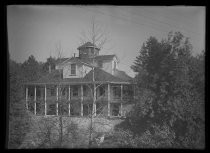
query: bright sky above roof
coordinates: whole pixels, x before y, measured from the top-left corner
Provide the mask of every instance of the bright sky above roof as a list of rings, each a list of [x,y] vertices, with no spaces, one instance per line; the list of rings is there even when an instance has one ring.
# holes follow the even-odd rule
[[[30,55],[34,55],[37,60],[40,61],[45,62],[50,55],[55,57],[59,54],[55,50],[56,45],[60,44],[63,50],[62,55],[64,57],[72,57],[75,52],[78,57],[78,49],[80,42],[80,38],[82,31],[90,30],[91,18],[95,17],[97,24],[101,25],[103,29],[107,30],[109,41],[104,46],[104,48],[100,51],[100,55],[105,54],[116,54],[120,61],[119,65],[119,69],[124,71],[132,77],[135,75],[130,68],[139,52],[142,45],[150,36],[154,36],[160,40],[167,37],[168,31],[179,31],[189,38],[193,46],[193,53],[195,54],[199,53],[204,49],[205,43],[204,39],[205,33],[205,7],[190,7],[184,6],[165,7],[132,6],[63,6],[49,6],[30,5],[32,6],[10,5],[7,9],[9,44],[10,57],[17,62],[24,62]]]

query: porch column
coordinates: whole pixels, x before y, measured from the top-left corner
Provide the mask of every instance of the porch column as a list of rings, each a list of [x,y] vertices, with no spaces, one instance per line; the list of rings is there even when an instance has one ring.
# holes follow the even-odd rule
[[[94,101],[93,106],[93,115],[95,118],[96,114],[96,85],[94,83],[94,90],[93,88],[94,92],[94,96],[93,94]]]
[[[70,117],[70,101],[68,105],[68,111]]]
[[[108,117],[110,117],[110,84],[108,82],[108,91],[107,89],[108,95]]]
[[[56,88],[56,99],[58,102],[58,85]]]
[[[70,84],[69,86],[69,94],[68,101],[69,99],[68,109],[68,113],[70,117],[70,103],[71,91],[70,93],[71,89],[70,91]]]
[[[58,101],[56,104],[56,114],[58,117]]]
[[[83,85],[81,85],[81,116],[83,116]]]
[[[56,101],[57,99],[56,106],[56,114],[58,117],[58,90],[59,90],[57,85],[56,90]]]
[[[47,115],[47,110],[46,99],[46,95],[47,93],[46,88],[46,84],[45,87],[45,115]]]
[[[70,101],[71,94],[70,90],[71,92],[70,88],[70,84],[69,87],[69,95],[68,100]]]
[[[28,87],[26,85],[26,108],[28,111]]]
[[[122,116],[122,107],[123,95],[123,85],[121,83],[121,97],[120,110],[120,116]]]
[[[34,92],[34,113],[36,116],[36,87],[35,85]]]
[[[120,87],[121,89],[121,102],[123,99],[123,87],[122,83]]]
[[[120,110],[120,116],[123,116],[123,113],[122,115],[123,111],[123,106],[121,101]]]

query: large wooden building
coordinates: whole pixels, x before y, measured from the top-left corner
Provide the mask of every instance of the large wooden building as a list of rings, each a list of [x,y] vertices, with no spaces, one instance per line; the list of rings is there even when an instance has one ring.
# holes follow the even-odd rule
[[[36,81],[27,82],[25,85],[26,97],[26,108],[36,115],[55,115],[78,116],[87,116],[91,114],[95,116],[112,117],[122,117],[126,115],[126,106],[133,104],[135,97],[135,91],[133,79],[124,72],[118,69],[118,65],[119,61],[116,55],[99,55],[100,49],[95,46],[92,43],[88,42],[78,48],[79,52],[79,57],[75,57],[61,59],[56,65],[54,70],[49,70],[49,73]]]

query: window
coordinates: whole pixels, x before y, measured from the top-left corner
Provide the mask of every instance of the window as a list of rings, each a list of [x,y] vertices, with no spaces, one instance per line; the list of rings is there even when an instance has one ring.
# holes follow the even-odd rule
[[[88,95],[87,86],[84,85],[83,88],[83,96],[86,97]]]
[[[47,115],[56,115],[56,104],[49,104],[47,110]]]
[[[120,98],[121,96],[121,91],[120,87],[113,87],[113,91],[115,99],[116,98]]]
[[[34,87],[33,86],[29,86],[28,89],[28,96],[29,98],[33,98],[34,96]]]
[[[118,104],[112,104],[110,105],[111,109],[110,107],[111,111],[111,116],[120,116],[120,105]]]
[[[56,96],[56,90],[55,89],[57,88],[53,87],[50,89],[51,96]]]
[[[101,87],[100,85],[99,90],[99,96],[104,96],[105,95],[105,91],[104,87]]]
[[[76,86],[72,88],[72,93],[73,97],[77,97],[78,95],[78,86],[77,88]]]
[[[62,89],[62,96],[65,96],[67,92],[67,88],[65,87],[63,88]]]
[[[71,75],[76,75],[76,64],[71,64]]]

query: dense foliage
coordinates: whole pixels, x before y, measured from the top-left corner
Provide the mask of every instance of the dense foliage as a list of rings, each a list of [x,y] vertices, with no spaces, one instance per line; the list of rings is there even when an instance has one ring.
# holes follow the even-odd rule
[[[29,126],[27,120],[28,122],[28,117],[24,108],[25,108],[25,104],[23,100],[24,95],[23,91],[24,91],[22,84],[24,80],[23,72],[21,68],[21,64],[19,64],[11,60],[10,59],[9,67],[10,71],[9,75],[10,79],[10,101],[9,120],[9,140],[8,147],[11,148],[16,148],[20,145]]]
[[[205,144],[205,133],[204,89],[204,51],[200,54],[196,56],[192,56],[192,47],[188,38],[184,37],[179,31],[174,33],[170,32],[167,39],[165,39],[160,42],[154,37],[150,37],[143,45],[134,63],[131,67],[137,74],[136,77],[136,81],[139,89],[138,93],[139,97],[136,106],[127,119],[122,125],[132,132],[137,146],[142,147],[162,147],[195,148],[204,148]]]
[[[16,62],[10,59],[9,60],[9,77],[10,81],[9,86],[10,91],[9,94],[9,98],[10,104],[9,102],[10,107],[9,112],[9,138],[8,147],[11,148],[18,148],[21,144],[23,140],[25,135],[29,129],[29,122],[30,118],[26,111],[24,98],[25,96],[24,91],[24,87],[23,82],[31,80],[35,80],[39,78],[43,72],[42,67],[43,64],[36,61],[35,57],[32,54],[23,64],[19,63]]]

